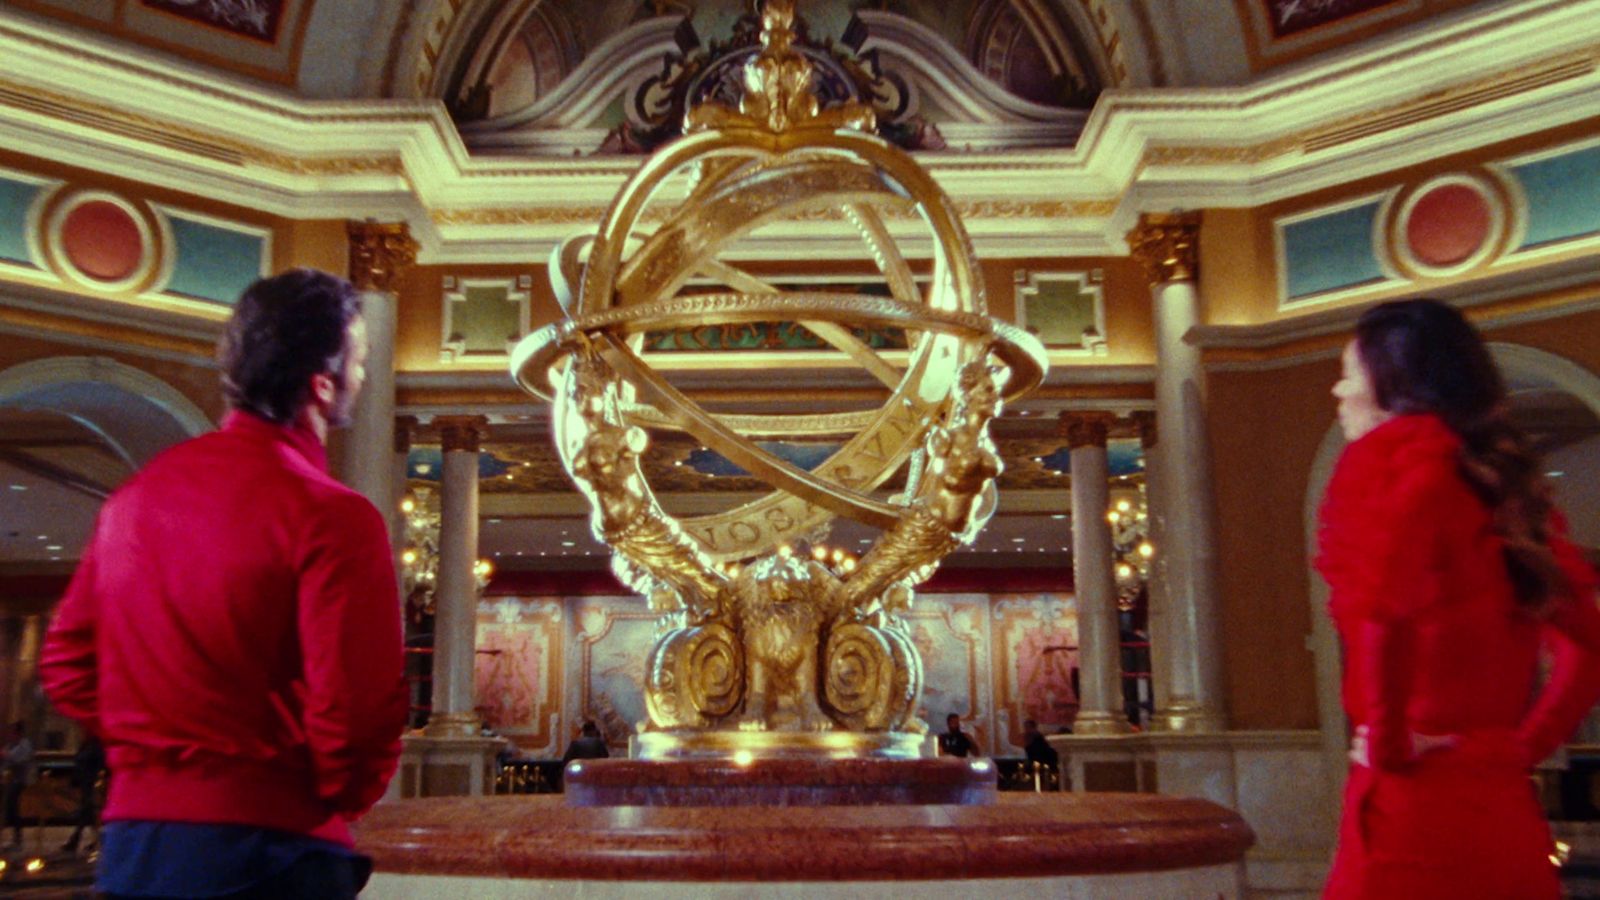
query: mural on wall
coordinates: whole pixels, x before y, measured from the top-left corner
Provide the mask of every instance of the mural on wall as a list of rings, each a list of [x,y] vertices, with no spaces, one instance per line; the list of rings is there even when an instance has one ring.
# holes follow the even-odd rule
[[[1391,4],[1396,0],[1264,0],[1268,19],[1275,37],[1281,38]]]
[[[489,727],[526,750],[546,751],[555,744],[554,729],[561,709],[557,689],[560,683],[563,609],[559,601],[519,601],[509,598],[479,605],[474,681],[477,712]]]
[[[625,752],[629,738],[647,717],[643,690],[646,656],[655,639],[656,616],[647,610],[642,599],[631,598],[585,598],[578,603],[576,614],[577,642],[580,647],[578,676],[580,691],[577,714],[566,723],[568,731],[574,732],[584,720],[595,720],[614,755]]]
[[[946,717],[953,713],[961,716],[964,728],[985,754],[993,752],[989,697],[981,674],[987,670],[987,597],[979,596],[918,597],[916,604],[905,617],[914,643],[922,656],[924,668],[924,688],[919,715],[932,732],[944,731]]]
[[[284,6],[284,0],[143,0],[143,5],[190,19],[243,36],[262,40],[270,43],[276,40]]]
[[[614,756],[626,754],[629,739],[646,716],[643,687],[645,659],[655,635],[656,621],[640,597],[596,596],[591,597],[493,598],[479,605],[476,683],[478,709],[492,728],[513,740],[524,757],[558,758],[585,719],[597,722]],[[1033,717],[1048,734],[1069,723],[1078,708],[1072,673],[1077,664],[1076,602],[1069,593],[1001,595],[955,594],[920,596],[904,619],[923,658],[925,685],[919,713],[932,734],[943,730],[947,714],[956,713],[985,755],[1021,756],[1021,721]]]
[[[1021,746],[1024,719],[1034,719],[1045,733],[1055,732],[1072,723],[1078,708],[1078,688],[1074,677],[1078,664],[1078,635],[1075,601],[1070,595],[1047,594],[1020,596],[996,596],[992,605],[996,730],[1009,744]]]

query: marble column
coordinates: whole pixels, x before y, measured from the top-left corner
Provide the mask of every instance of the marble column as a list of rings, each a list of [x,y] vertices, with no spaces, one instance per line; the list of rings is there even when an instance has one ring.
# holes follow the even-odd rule
[[[369,346],[365,381],[344,440],[340,468],[348,485],[365,495],[392,520],[399,497],[390,458],[395,408],[395,346],[397,323],[397,293],[401,276],[414,263],[418,246],[404,222],[392,223],[353,221],[348,223],[350,280],[363,294],[363,317],[366,323]]]
[[[440,491],[441,513],[435,600],[432,711],[425,733],[437,737],[477,735],[480,723],[474,708],[474,677],[477,588],[474,571],[478,547],[478,463],[480,446],[487,430],[487,419],[481,416],[438,417],[432,422],[440,433],[443,455]]]
[[[408,461],[413,440],[419,421],[415,416],[398,416],[393,419],[393,455],[391,467],[391,480],[392,488],[390,505],[385,508],[389,514],[391,543],[395,550],[397,561],[404,544],[406,529],[406,516],[400,511],[400,505],[405,498],[408,482]]]
[[[1154,411],[1137,411],[1129,417],[1139,438],[1144,462],[1144,483],[1148,522],[1147,538],[1156,551],[1150,562],[1146,579],[1148,623],[1147,632],[1150,644],[1150,662],[1152,674],[1162,672],[1169,642],[1167,625],[1170,617],[1170,602],[1166,582],[1164,546],[1165,542],[1165,517],[1156,512],[1168,501],[1165,487],[1161,479],[1161,469],[1153,462],[1159,436]],[[1152,681],[1154,707],[1159,711],[1170,706],[1168,687],[1163,677],[1155,676]]]
[[[1152,286],[1157,352],[1156,411],[1161,437],[1147,463],[1147,472],[1154,472],[1162,498],[1151,497],[1151,514],[1162,523],[1164,546],[1157,544],[1166,595],[1165,646],[1155,655],[1162,661],[1153,676],[1165,685],[1166,705],[1157,709],[1151,723],[1154,730],[1206,732],[1225,729],[1220,609],[1215,588],[1215,549],[1209,439],[1207,435],[1204,374],[1199,348],[1186,340],[1187,333],[1199,323],[1198,262],[1199,213],[1146,214],[1128,237],[1133,256],[1144,265]]]
[[[1124,733],[1131,730],[1123,710],[1120,633],[1113,566],[1113,543],[1107,516],[1109,509],[1109,471],[1106,434],[1115,417],[1107,413],[1063,413],[1061,419],[1069,443],[1074,577],[1079,639],[1080,707],[1072,728],[1075,735],[1098,735]]]

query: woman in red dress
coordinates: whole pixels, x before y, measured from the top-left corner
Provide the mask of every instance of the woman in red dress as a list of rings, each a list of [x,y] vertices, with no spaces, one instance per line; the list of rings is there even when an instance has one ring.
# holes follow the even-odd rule
[[[1551,505],[1538,461],[1509,421],[1504,385],[1479,335],[1454,308],[1434,300],[1386,303],[1364,313],[1343,356],[1343,376],[1333,389],[1347,444],[1321,506],[1318,567],[1331,587],[1330,608],[1344,647],[1343,702],[1355,732],[1337,851],[1325,898],[1555,898],[1560,894],[1549,835],[1528,772],[1566,739],[1600,694],[1600,614],[1594,603],[1595,574],[1564,536],[1564,522]],[[1536,687],[1542,646],[1554,651],[1554,667],[1542,690]]]

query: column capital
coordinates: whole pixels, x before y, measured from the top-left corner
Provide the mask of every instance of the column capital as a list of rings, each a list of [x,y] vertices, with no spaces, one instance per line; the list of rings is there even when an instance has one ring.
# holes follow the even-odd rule
[[[349,240],[349,278],[359,290],[395,294],[400,276],[416,261],[419,245],[409,232],[409,226],[405,221],[388,223],[371,220],[349,220],[346,227]]]
[[[1156,414],[1150,410],[1133,411],[1129,417],[1137,433],[1142,449],[1148,450],[1157,444],[1159,437]]]
[[[407,453],[411,449],[414,436],[419,424],[418,418],[414,416],[404,415],[394,417],[393,442],[393,448],[395,453]]]
[[[439,432],[443,452],[459,451],[478,452],[483,441],[488,435],[488,418],[480,415],[465,415],[463,416],[443,416],[435,417],[432,424]]]
[[[1109,431],[1116,420],[1116,416],[1110,412],[1092,411],[1067,411],[1059,414],[1059,423],[1071,449],[1088,446],[1106,447]]]
[[[1128,233],[1127,238],[1132,256],[1143,265],[1152,285],[1175,281],[1197,281],[1199,272],[1198,245],[1201,216],[1198,212],[1181,213],[1149,213],[1141,215],[1139,225]]]

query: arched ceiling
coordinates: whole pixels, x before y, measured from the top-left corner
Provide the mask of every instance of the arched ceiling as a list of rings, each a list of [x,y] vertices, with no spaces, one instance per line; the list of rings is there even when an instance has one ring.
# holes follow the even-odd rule
[[[498,116],[547,96],[622,33],[652,19],[683,21],[703,49],[730,38],[748,0],[230,0],[0,0],[0,11],[53,21],[91,41],[109,40],[215,71],[220,76],[275,84],[307,97],[329,99],[436,98],[475,118]],[[799,10],[818,42],[849,42],[852,18],[875,15],[910,23],[1019,101],[1046,107],[1081,107],[1103,88],[1219,86],[1244,84],[1263,72],[1373,40],[1389,33],[1429,27],[1430,21],[1466,8],[1503,5],[1503,0],[928,0],[799,0]],[[684,45],[669,41],[657,61]]]

